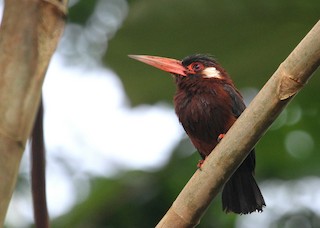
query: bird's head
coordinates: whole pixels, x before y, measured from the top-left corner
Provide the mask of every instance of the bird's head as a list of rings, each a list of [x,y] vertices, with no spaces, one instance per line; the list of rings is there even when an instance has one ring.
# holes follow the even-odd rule
[[[201,80],[201,81],[210,79],[213,80],[230,80],[228,75],[224,69],[211,57],[207,55],[199,54],[195,54],[197,55],[192,55],[187,57],[180,61],[175,59],[154,56],[142,55],[128,55],[132,58],[150,65],[170,73],[176,76],[177,80],[188,80],[189,77],[193,80]]]

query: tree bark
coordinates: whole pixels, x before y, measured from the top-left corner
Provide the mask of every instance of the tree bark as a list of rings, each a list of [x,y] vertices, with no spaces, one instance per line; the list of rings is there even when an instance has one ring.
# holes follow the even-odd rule
[[[247,108],[212,152],[206,159],[201,169],[196,171],[172,205],[166,214],[158,224],[157,227],[194,227],[199,224],[200,220],[210,203],[230,177],[246,157],[251,150],[288,103],[301,88],[305,85],[312,74],[318,67],[320,63],[320,21],[319,21],[281,65],[265,85]]]
[[[51,0],[7,0],[5,3],[4,13],[0,31],[0,130],[0,226],[3,225],[6,213],[16,182],[21,158],[33,126],[34,120],[39,103],[44,75],[48,66],[49,62],[64,28],[64,18],[67,1]]]

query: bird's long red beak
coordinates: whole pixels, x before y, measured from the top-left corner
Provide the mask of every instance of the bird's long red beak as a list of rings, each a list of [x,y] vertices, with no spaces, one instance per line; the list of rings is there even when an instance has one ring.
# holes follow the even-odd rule
[[[183,66],[181,62],[181,61],[174,59],[161,57],[144,55],[129,55],[129,57],[137,60],[165,71],[174,74],[184,76],[186,76],[186,70]]]

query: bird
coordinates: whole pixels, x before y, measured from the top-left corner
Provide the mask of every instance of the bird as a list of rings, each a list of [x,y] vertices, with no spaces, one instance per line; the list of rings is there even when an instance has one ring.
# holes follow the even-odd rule
[[[226,71],[211,55],[203,54],[195,54],[186,57],[181,60],[156,56],[144,55],[129,55],[129,57],[157,68],[167,72],[173,75],[176,86],[176,92],[173,99],[174,106],[176,114],[186,133],[202,158],[198,165],[201,168],[205,159],[217,145],[224,135],[234,123],[246,107],[241,94],[236,88],[232,80]],[[226,183],[223,188],[222,193],[222,210],[227,213],[232,212],[238,214],[248,214],[256,211],[261,213],[266,205],[262,194],[254,177],[254,172],[256,163],[255,154],[255,149],[252,149],[246,158]]]

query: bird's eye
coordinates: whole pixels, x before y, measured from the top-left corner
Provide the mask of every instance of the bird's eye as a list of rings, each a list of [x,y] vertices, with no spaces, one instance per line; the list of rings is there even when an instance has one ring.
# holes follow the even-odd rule
[[[191,69],[196,72],[202,71],[204,69],[204,65],[202,63],[196,62],[194,64],[193,62],[190,66]]]

